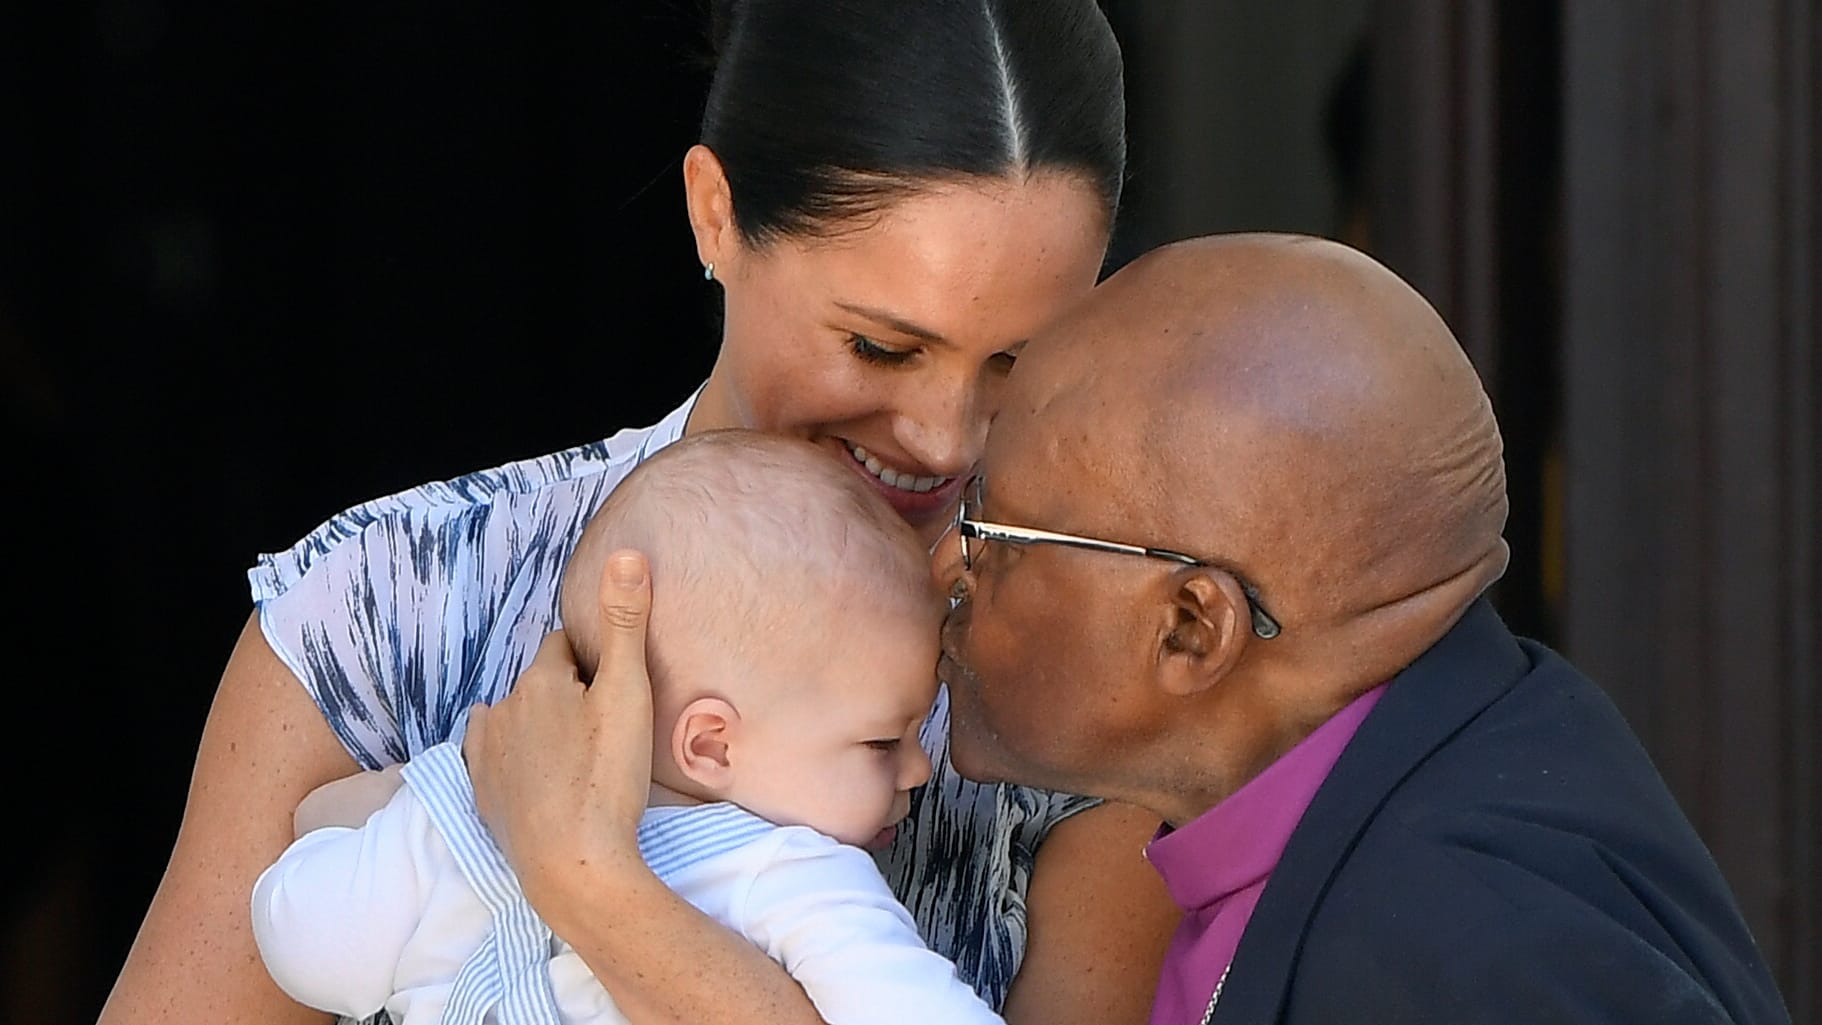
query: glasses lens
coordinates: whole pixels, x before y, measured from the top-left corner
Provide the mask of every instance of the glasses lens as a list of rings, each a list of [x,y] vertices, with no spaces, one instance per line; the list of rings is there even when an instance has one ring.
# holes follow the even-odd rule
[[[972,572],[972,549],[970,533],[964,525],[964,521],[976,519],[979,514],[981,479],[977,476],[964,490],[958,504],[957,521],[957,529],[962,559],[965,571]]]

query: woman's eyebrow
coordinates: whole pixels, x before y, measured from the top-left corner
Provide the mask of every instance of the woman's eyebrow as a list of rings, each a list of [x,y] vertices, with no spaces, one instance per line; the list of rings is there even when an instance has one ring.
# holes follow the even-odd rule
[[[834,305],[848,312],[864,317],[904,335],[935,343],[946,343],[946,339],[938,332],[906,320],[890,312],[846,302],[838,301]]]

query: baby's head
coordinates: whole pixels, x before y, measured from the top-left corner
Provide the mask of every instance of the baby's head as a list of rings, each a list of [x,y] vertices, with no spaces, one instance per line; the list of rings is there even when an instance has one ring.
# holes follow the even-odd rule
[[[598,587],[609,553],[636,547],[650,562],[653,597],[646,653],[654,688],[654,781],[691,798],[732,802],[781,825],[807,825],[846,843],[867,845],[906,813],[909,789],[925,781],[931,769],[916,736],[933,700],[942,604],[917,535],[865,481],[805,441],[732,429],[693,435],[654,455],[621,482],[586,527],[564,574],[560,614],[585,680],[599,661]]]

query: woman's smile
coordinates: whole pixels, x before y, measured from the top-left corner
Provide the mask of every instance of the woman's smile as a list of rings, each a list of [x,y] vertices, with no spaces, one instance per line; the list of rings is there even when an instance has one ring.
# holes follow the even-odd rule
[[[951,509],[968,475],[942,476],[917,472],[923,468],[904,468],[882,459],[877,453],[846,439],[835,439],[840,441],[846,464],[868,480],[902,517],[915,526],[922,526]]]
[[[847,447],[854,460],[862,464],[871,474],[890,486],[907,492],[924,493],[947,483],[950,478],[939,476],[918,476],[908,471],[900,471],[886,464],[875,454],[863,447],[852,442],[846,442]]]

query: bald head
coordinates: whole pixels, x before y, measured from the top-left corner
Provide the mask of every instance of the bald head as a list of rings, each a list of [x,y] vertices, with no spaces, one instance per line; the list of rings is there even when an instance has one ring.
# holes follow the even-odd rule
[[[1313,237],[1253,234],[1202,238],[1164,247],[1120,270],[1022,360],[1010,404],[997,427],[1030,423],[1032,440],[1084,487],[1105,493],[1111,517],[1134,526],[1125,532],[1229,564],[1285,625],[1287,635],[1373,616],[1446,587],[1411,642],[1426,646],[1504,569],[1506,500],[1501,440],[1482,385],[1451,332],[1427,302],[1396,275],[1357,250]]]

